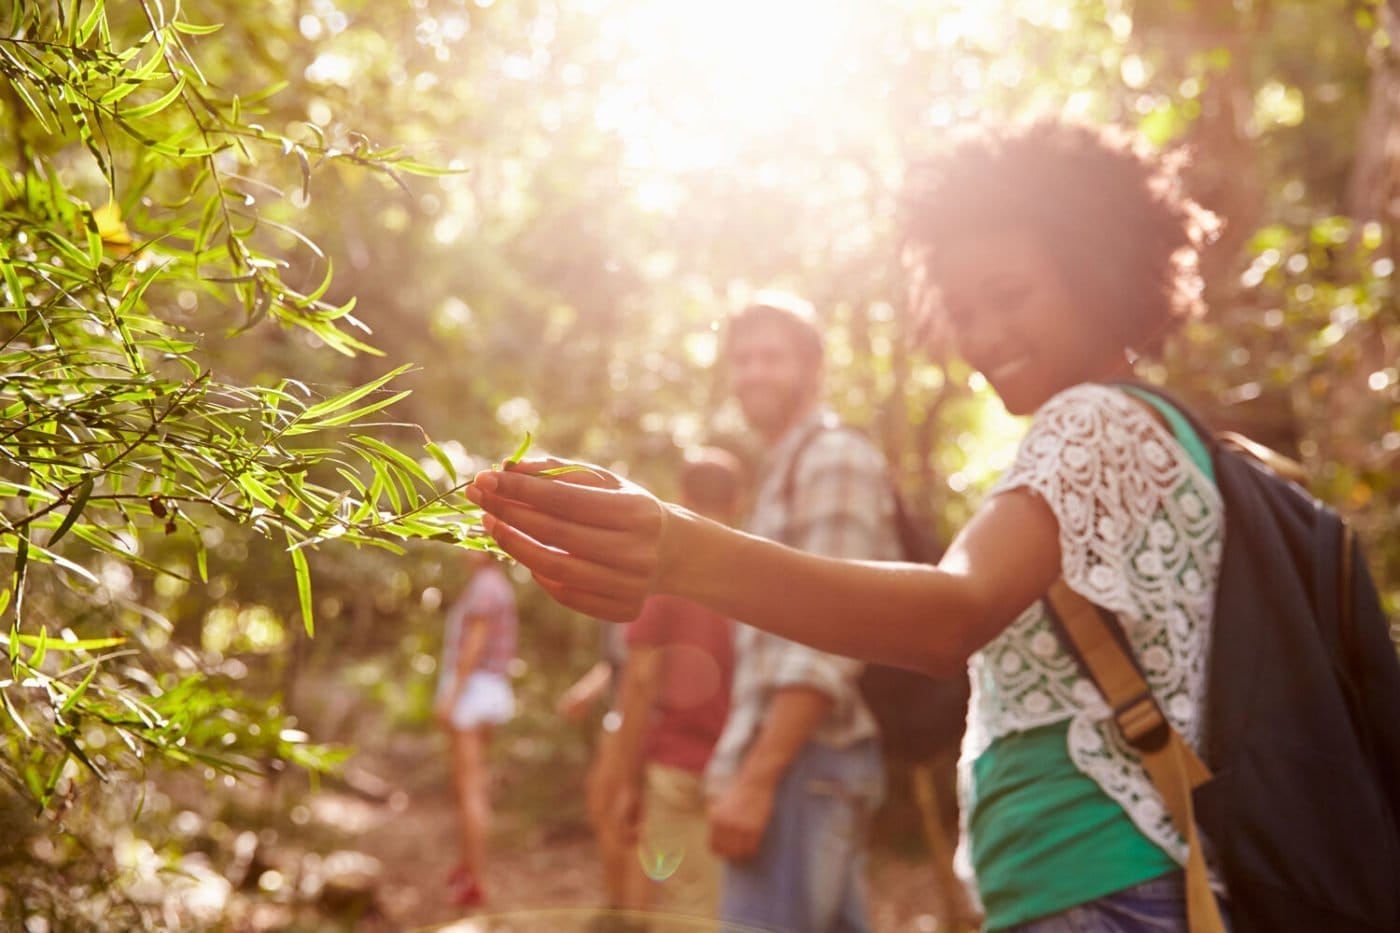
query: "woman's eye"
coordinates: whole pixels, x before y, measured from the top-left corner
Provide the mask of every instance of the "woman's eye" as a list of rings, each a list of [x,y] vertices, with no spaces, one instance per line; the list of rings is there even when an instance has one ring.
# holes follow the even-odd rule
[[[955,325],[968,321],[972,315],[972,309],[969,304],[959,301],[953,301],[944,297],[942,304],[946,320]]]

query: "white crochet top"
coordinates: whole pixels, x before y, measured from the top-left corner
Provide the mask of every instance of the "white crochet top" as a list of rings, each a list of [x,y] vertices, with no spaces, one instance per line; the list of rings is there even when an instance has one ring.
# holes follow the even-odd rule
[[[1165,714],[1188,742],[1200,750],[1210,624],[1223,540],[1223,506],[1216,488],[1148,408],[1119,389],[1085,383],[1060,392],[1039,408],[1010,468],[991,493],[1026,487],[1047,502],[1058,522],[1063,577],[1074,591],[1117,614]],[[1141,764],[1112,728],[1109,708],[1054,634],[1041,602],[1035,603],[969,661],[972,695],[959,767],[964,815],[975,799],[971,765],[998,737],[1068,720],[1068,751],[1073,764],[1120,804],[1140,831],[1183,865],[1187,848]]]

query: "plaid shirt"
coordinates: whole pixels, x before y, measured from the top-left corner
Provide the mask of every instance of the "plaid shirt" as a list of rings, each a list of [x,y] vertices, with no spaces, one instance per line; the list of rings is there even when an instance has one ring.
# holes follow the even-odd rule
[[[769,453],[746,530],[809,552],[849,559],[899,560],[902,554],[893,520],[894,503],[886,477],[888,467],[882,455],[869,441],[854,431],[821,430],[805,445],[793,476],[791,502],[785,502],[782,487],[800,445],[819,424],[837,424],[829,413],[818,411],[788,432]],[[833,706],[810,740],[829,747],[846,747],[876,734],[876,724],[860,696],[856,681],[862,669],[861,662],[832,655],[741,624],[736,625],[736,664],[729,717],[706,772],[709,786],[716,791],[733,777],[765,717],[773,690],[800,685],[817,689],[833,699]],[[853,617],[853,626],[867,621]]]

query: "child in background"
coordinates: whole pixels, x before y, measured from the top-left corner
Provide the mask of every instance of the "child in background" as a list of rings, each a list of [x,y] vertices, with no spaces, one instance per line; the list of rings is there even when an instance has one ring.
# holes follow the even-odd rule
[[[516,650],[518,619],[514,591],[504,573],[489,552],[469,551],[466,559],[473,572],[467,588],[448,611],[434,716],[450,739],[453,787],[456,798],[461,860],[449,876],[452,904],[466,908],[481,907],[485,899],[481,880],[484,872],[490,815],[489,774],[486,753],[492,727],[506,722],[514,715],[515,702],[507,671]]]
[[[703,772],[727,719],[734,666],[733,623],[728,617],[686,600],[659,596],[648,599],[640,616],[625,627],[628,656],[619,688],[619,728],[600,760],[597,779],[600,796],[610,803],[603,830],[618,837],[618,845],[642,865],[651,883],[644,891],[646,908],[711,919],[717,917],[722,863],[708,846],[707,802],[703,785]],[[732,524],[739,518],[742,487],[741,467],[736,457],[722,449],[704,449],[688,460],[681,473],[681,504],[718,521]]]

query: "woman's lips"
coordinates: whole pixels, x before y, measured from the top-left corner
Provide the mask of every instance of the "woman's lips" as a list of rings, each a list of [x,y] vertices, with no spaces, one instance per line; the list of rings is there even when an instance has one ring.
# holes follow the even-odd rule
[[[1018,376],[1030,363],[1029,355],[1023,355],[987,368],[983,370],[985,376],[994,383]]]

